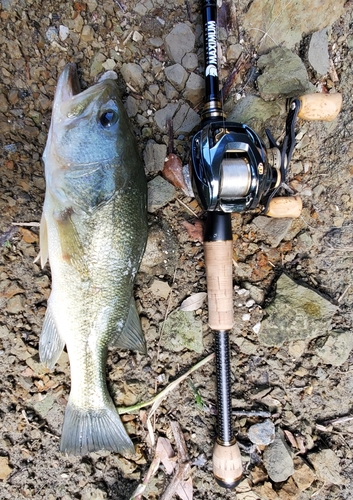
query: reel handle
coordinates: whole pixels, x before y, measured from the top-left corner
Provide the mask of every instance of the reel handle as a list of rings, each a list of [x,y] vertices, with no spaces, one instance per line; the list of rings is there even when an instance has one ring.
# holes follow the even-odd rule
[[[302,210],[302,199],[298,196],[291,196],[289,197],[276,197],[272,198],[268,204],[267,209],[265,212],[265,215],[273,218],[299,218],[301,214]]]
[[[312,121],[316,120],[329,121],[333,121],[338,115],[342,107],[342,94],[338,93],[330,94],[317,93],[313,94],[307,94],[298,98],[300,102],[300,109],[298,115],[301,119]]]

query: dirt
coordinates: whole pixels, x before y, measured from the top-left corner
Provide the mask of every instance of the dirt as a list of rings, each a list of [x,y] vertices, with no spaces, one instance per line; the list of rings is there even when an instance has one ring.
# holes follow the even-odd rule
[[[171,4],[160,1],[140,15],[134,2],[70,2],[8,1],[2,3],[0,43],[3,55],[0,70],[0,144],[1,150],[0,219],[0,307],[0,391],[0,499],[128,499],[146,474],[154,454],[146,424],[149,407],[123,417],[138,452],[131,460],[105,451],[83,457],[63,456],[59,451],[59,438],[70,385],[68,358],[64,353],[52,373],[39,364],[38,341],[50,291],[50,269],[33,262],[39,250],[38,228],[45,190],[41,159],[50,122],[52,102],[58,75],[66,61],[77,62],[83,87],[93,84],[92,60],[98,52],[117,61],[117,73],[124,62],[140,62],[146,55],[170,65],[163,49],[129,39],[123,42],[132,30],[141,33],[145,39],[167,35],[175,23],[191,20],[197,34],[201,32],[198,2],[189,2],[190,13],[182,1]],[[293,164],[304,166],[290,173],[291,185],[303,194],[304,213],[276,249],[264,242],[251,223],[257,213],[233,215],[235,307],[236,325],[231,333],[232,403],[236,410],[264,410],[272,412],[272,422],[303,442],[302,450],[289,443],[297,469],[309,465],[313,480],[302,490],[292,478],[283,483],[271,483],[263,466],[261,450],[252,448],[247,433],[250,424],[263,421],[260,417],[236,418],[235,431],[242,448],[245,471],[255,499],[350,499],[353,491],[352,474],[353,423],[349,421],[333,425],[327,421],[350,414],[353,403],[353,354],[339,367],[323,364],[315,354],[313,343],[294,343],[272,348],[261,345],[253,328],[262,319],[265,305],[274,296],[277,277],[283,272],[309,285],[340,307],[332,322],[335,329],[352,329],[352,226],[353,126],[351,117],[352,55],[349,49],[352,6],[348,0],[345,14],[332,26],[330,48],[337,75],[336,89],[344,95],[343,111],[333,123],[312,122],[300,124],[308,143],[294,152]],[[160,225],[168,252],[169,239],[175,253],[149,272],[140,272],[136,286],[136,295],[148,346],[147,356],[114,350],[109,357],[107,371],[110,390],[118,407],[148,400],[213,350],[213,336],[207,325],[207,310],[205,305],[195,313],[203,323],[204,351],[202,355],[186,350],[176,354],[161,347],[159,341],[163,320],[190,294],[206,291],[202,244],[189,235],[182,222],[196,223],[190,208],[203,216],[195,201],[178,191],[177,198],[149,218],[151,226]],[[215,436],[215,367],[211,361],[190,376],[193,386],[185,380],[166,397],[156,412],[153,423],[155,435],[167,437],[175,445],[169,420],[179,421],[186,443],[195,499],[235,498],[235,493],[220,488],[213,479],[211,455]],[[330,448],[339,460],[338,480],[333,484],[312,469],[311,455]],[[135,116],[132,120],[142,154],[148,139],[167,144],[168,139],[151,120],[142,127]],[[228,34],[238,37],[241,32],[245,49],[254,67],[256,49],[239,27],[250,2],[240,0],[236,3],[237,17]],[[171,479],[162,465],[149,483],[145,498],[159,498]],[[254,285],[265,295],[265,303],[251,304],[249,322],[242,319],[249,311],[243,282]],[[127,88],[119,76],[124,101],[132,92],[147,117],[161,106],[158,99],[143,104],[144,98]],[[246,71],[235,81],[232,91],[257,95],[256,84]],[[70,41],[48,40],[48,27],[71,26]],[[189,161],[191,136],[176,137],[176,147],[185,165]],[[168,283],[172,290],[167,298],[156,296],[150,288],[155,278]],[[81,43],[79,32],[87,21],[93,28],[93,39]],[[278,136],[285,124],[285,114],[273,125]],[[163,91],[164,77],[162,70],[152,81]],[[221,73],[226,79],[233,67],[225,62]],[[308,42],[305,38],[295,51],[302,56]],[[196,49],[202,67],[201,41],[198,36]],[[307,66],[313,84],[317,82]]]

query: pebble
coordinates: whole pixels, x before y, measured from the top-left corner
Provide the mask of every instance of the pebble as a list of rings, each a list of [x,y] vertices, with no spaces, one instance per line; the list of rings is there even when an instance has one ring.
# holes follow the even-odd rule
[[[265,467],[271,480],[275,482],[281,482],[287,480],[294,472],[294,466],[291,454],[285,442],[283,431],[279,428],[275,435],[275,440],[264,450],[263,459]]]
[[[184,23],[178,23],[172,30],[165,38],[165,49],[168,56],[171,60],[177,63],[181,63],[183,58],[185,54],[192,51],[194,47],[195,43],[195,36],[188,24]]]
[[[155,178],[148,183],[148,212],[154,213],[161,208],[171,201],[176,197],[176,189],[168,182],[160,176],[156,176]]]
[[[21,312],[25,309],[25,298],[22,294],[18,294],[8,299],[6,309],[8,313],[13,314],[17,314]]]
[[[179,352],[186,348],[199,353],[203,353],[203,344],[202,323],[201,319],[195,319],[194,312],[188,311],[174,310],[164,322],[164,327],[163,334],[161,338],[161,344],[167,349],[173,352]]]
[[[329,60],[328,43],[327,28],[321,30],[314,33],[311,37],[308,53],[308,58],[309,62],[315,71],[320,75],[324,75],[328,73],[329,69]]]
[[[272,248],[276,248],[284,238],[289,230],[292,224],[292,220],[288,218],[279,219],[263,216],[259,216],[254,219],[252,224],[259,235],[264,238],[264,241],[269,244]]]
[[[92,42],[94,39],[94,37],[95,33],[91,25],[84,25],[82,29],[81,36],[80,35],[81,42],[86,43]]]
[[[194,111],[190,106],[186,104],[182,104],[175,116],[173,120],[174,131],[179,134],[188,134],[192,132],[195,128],[199,126],[200,118],[199,114]]]
[[[151,292],[157,297],[160,297],[164,299],[167,299],[170,293],[171,289],[171,288],[167,282],[155,279],[150,287]]]
[[[167,126],[166,128],[167,121],[168,119],[173,117],[175,113],[179,106],[179,104],[177,103],[169,103],[164,108],[157,110],[154,116],[154,119],[157,126],[160,130],[162,132],[167,132]]]
[[[351,330],[345,331],[333,331],[325,340],[324,344],[318,341],[315,350],[316,355],[318,355],[324,363],[334,366],[341,366],[348,358],[353,347],[353,336]]]
[[[150,173],[157,172],[163,169],[164,163],[167,153],[167,148],[165,144],[159,144],[154,141],[152,139],[147,142],[143,155],[146,173]]]
[[[199,64],[198,59],[196,54],[192,52],[186,54],[185,55],[182,60],[182,66],[186,69],[190,71],[194,71],[198,66]]]
[[[173,276],[178,260],[178,249],[179,243],[170,226],[164,221],[156,222],[149,228],[147,244],[146,248],[140,268],[141,271],[146,273],[151,276],[155,275],[165,275],[165,274]]]
[[[188,78],[188,75],[186,71],[181,65],[181,64],[178,63],[171,66],[165,68],[164,72],[165,72],[166,77],[171,84],[178,90],[180,91],[184,89],[185,84]]]
[[[272,421],[267,418],[264,422],[253,425],[249,428],[248,432],[248,436],[251,442],[257,445],[262,445],[266,446],[273,442],[275,438],[275,427]]]
[[[280,96],[288,98],[297,96],[310,90],[314,92],[316,88],[310,83],[305,66],[300,57],[287,48],[281,47],[277,47],[267,54],[260,57],[257,64],[262,73],[257,80],[260,96],[265,100],[269,100],[276,99]]]
[[[342,485],[346,484],[346,480],[340,475],[341,469],[340,465],[340,461],[336,454],[330,449],[325,449],[317,453],[310,454],[308,458],[314,467],[318,478],[326,484],[331,484]]]
[[[243,285],[244,287],[248,292],[253,300],[258,304],[262,304],[264,300],[265,296],[265,294],[263,290],[257,286],[253,285],[253,284],[248,282],[244,282]]]
[[[146,80],[144,76],[144,73],[140,65],[136,63],[124,63],[121,69],[121,73],[126,83],[130,84],[137,89],[142,90],[146,83]]]
[[[129,117],[133,117],[136,116],[139,110],[139,104],[138,100],[133,97],[130,95],[129,94],[125,103],[125,108],[127,113]]]
[[[187,81],[185,86],[184,97],[195,106],[201,102],[202,102],[205,91],[205,83],[204,79],[195,73],[191,73]]]
[[[50,26],[46,32],[46,37],[49,42],[57,41],[59,37],[59,35],[58,31],[55,27],[51,26],[51,28]]]
[[[272,303],[265,309],[266,317],[262,322],[261,329],[258,335],[259,340],[262,344],[270,346],[280,346],[287,342],[291,342],[297,340],[308,340],[325,335],[330,328],[332,318],[337,310],[337,306],[333,304],[313,290],[309,288],[296,284],[287,274],[282,274],[278,280],[276,286],[276,294]]]
[[[231,44],[227,49],[226,56],[227,62],[233,62],[237,61],[241,54],[243,50],[243,46],[240,44]]]
[[[59,37],[61,41],[65,41],[68,37],[70,32],[69,28],[63,25],[60,25],[59,28]]]

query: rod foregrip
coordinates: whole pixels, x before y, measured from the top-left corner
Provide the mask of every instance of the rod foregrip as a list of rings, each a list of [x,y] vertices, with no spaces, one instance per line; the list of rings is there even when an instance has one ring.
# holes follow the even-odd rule
[[[208,298],[209,325],[212,330],[230,330],[233,326],[234,322],[233,315],[233,282],[232,277],[233,247],[231,225],[231,214],[220,212],[208,212],[206,224],[204,247]]]
[[[299,97],[300,105],[300,110],[297,116],[305,120],[314,121],[314,120],[331,121],[337,117],[342,107],[342,94],[338,93],[330,94],[317,93],[315,94],[307,94]]]

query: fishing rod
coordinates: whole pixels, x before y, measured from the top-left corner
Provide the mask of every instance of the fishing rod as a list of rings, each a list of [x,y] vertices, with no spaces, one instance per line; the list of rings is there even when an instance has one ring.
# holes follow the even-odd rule
[[[204,238],[204,247],[208,302],[209,325],[215,337],[217,401],[217,436],[213,452],[213,472],[218,485],[227,488],[234,488],[242,479],[242,467],[241,456],[233,429],[231,398],[229,333],[234,325],[232,268],[233,262],[233,246],[231,220],[231,212],[241,213],[262,206],[266,215],[277,218],[301,216],[302,202],[298,196],[275,196],[281,188],[291,192],[286,183],[286,174],[295,144],[294,128],[298,117],[310,120],[320,119],[330,121],[336,117],[341,107],[342,98],[340,94],[325,95],[317,94],[303,96],[291,102],[286,124],[286,134],[282,146],[278,144],[267,129],[270,147],[266,149],[259,137],[251,128],[244,124],[226,121],[220,98],[218,72],[217,41],[217,0],[202,0],[202,13],[205,65],[205,101],[202,113],[201,128],[193,137],[191,149],[194,190],[207,214]]]

